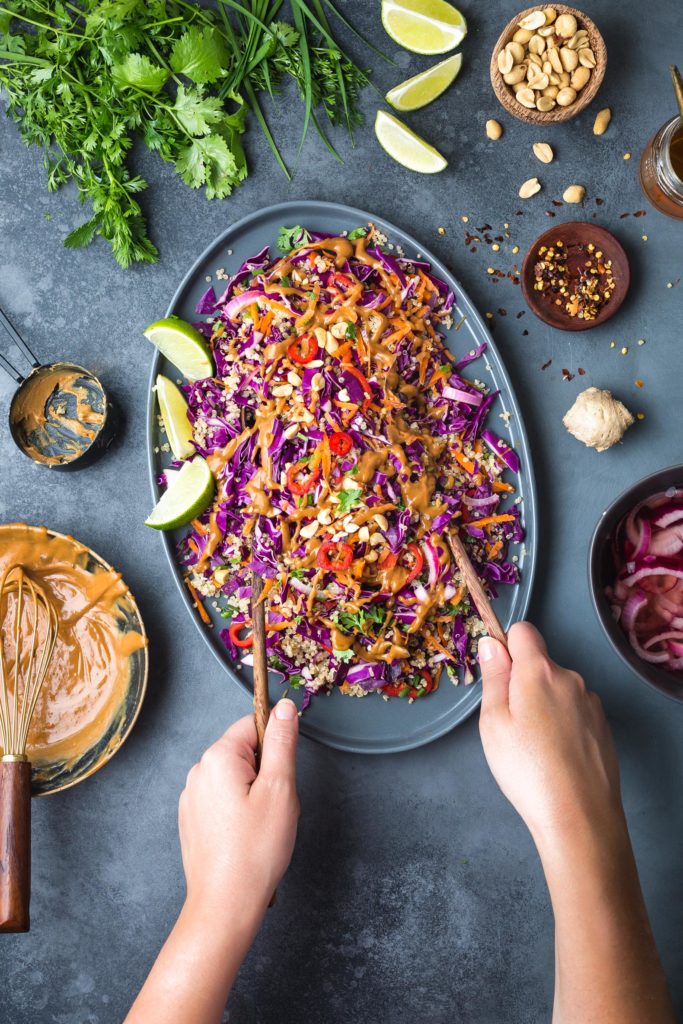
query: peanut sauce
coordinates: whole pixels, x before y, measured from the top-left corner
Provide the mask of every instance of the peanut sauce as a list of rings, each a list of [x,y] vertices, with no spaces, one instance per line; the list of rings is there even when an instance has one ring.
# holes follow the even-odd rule
[[[96,439],[104,423],[106,402],[98,381],[80,368],[64,364],[53,364],[36,368],[26,379],[17,392],[11,406],[12,427],[24,451],[35,461],[48,466],[62,465],[73,461],[85,453]]]
[[[45,529],[19,524],[0,526],[0,575],[11,565],[20,564],[28,576],[41,588],[56,610],[59,624],[56,645],[34,713],[28,737],[27,757],[35,764],[77,761],[105,737],[126,698],[131,677],[131,656],[148,644],[145,636],[121,625],[132,618],[135,608],[133,598],[118,572],[93,560],[89,549],[70,537],[51,534]],[[14,650],[13,628],[16,612],[15,598],[11,595],[1,610],[0,641],[5,664],[5,676],[11,693]]]

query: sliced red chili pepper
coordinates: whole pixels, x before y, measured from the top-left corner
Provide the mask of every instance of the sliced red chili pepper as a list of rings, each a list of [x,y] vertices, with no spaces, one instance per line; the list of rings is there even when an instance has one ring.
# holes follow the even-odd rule
[[[399,695],[399,691],[403,688],[405,684],[395,685],[397,684],[388,684],[382,687],[382,693],[390,697],[395,697]]]
[[[421,572],[424,565],[424,558],[422,552],[416,543],[410,543],[405,550],[405,551],[413,555],[414,560],[414,564],[408,575],[406,581],[406,585],[414,581]]]
[[[337,272],[333,272],[330,276],[329,281],[338,287],[342,284],[346,288],[352,287],[354,282],[351,277],[343,273]]]
[[[287,350],[288,357],[294,362],[300,365],[306,365],[313,361],[317,356],[319,352],[319,345],[317,340],[313,334],[304,334],[293,341],[289,346]]]
[[[286,476],[287,485],[291,493],[297,496],[307,494],[318,480],[321,471],[320,466],[316,467],[305,479],[301,480],[297,479],[298,474],[302,472],[306,467],[307,463],[303,461],[291,464],[287,471]]]
[[[339,572],[345,571],[349,569],[353,560],[353,549],[348,543],[339,543],[331,541],[323,543],[318,550],[316,560],[319,567],[325,570]]]
[[[350,435],[344,431],[337,431],[330,435],[329,440],[329,445],[332,452],[337,455],[344,456],[350,452],[353,446],[353,441]]]
[[[378,564],[380,571],[387,571],[392,569],[400,562],[402,563],[406,554],[412,555],[414,562],[413,566],[409,570],[404,586],[410,583],[420,574],[424,565],[424,558],[417,544],[411,542],[400,554],[389,551]]]
[[[246,622],[232,623],[229,628],[229,635],[230,639],[235,646],[242,649],[253,647],[253,633],[251,632],[243,638],[239,635],[243,630],[252,628],[249,621]]]
[[[432,690],[434,685],[432,675],[427,670],[423,669],[419,673],[421,677],[425,682],[425,686],[418,688],[412,686],[408,696],[414,699],[421,696],[425,696]]]

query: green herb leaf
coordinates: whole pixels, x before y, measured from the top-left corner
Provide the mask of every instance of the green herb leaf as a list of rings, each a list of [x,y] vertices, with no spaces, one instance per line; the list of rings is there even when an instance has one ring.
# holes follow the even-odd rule
[[[338,509],[341,515],[346,514],[359,503],[362,497],[362,490],[358,488],[341,489],[338,493],[339,500]]]
[[[294,248],[306,243],[310,240],[310,235],[308,231],[299,225],[288,228],[284,226],[280,228],[277,240],[277,247],[283,253],[288,253]]]
[[[367,234],[368,229],[365,227],[359,227],[350,231],[347,236],[350,241],[365,237]]]
[[[101,223],[100,217],[95,217],[73,230],[64,240],[64,246],[68,248],[78,248],[90,245],[94,238]]]
[[[132,87],[153,93],[157,93],[162,89],[169,77],[169,71],[155,64],[145,55],[137,53],[129,53],[125,60],[112,66],[111,73],[115,82],[122,87]]]
[[[181,83],[178,87],[176,99],[173,110],[181,125],[192,135],[200,136],[209,134],[213,126],[224,121],[226,117],[224,106],[220,98],[203,96],[201,89],[186,89]]]
[[[170,56],[170,64],[173,71],[186,76],[196,83],[212,83],[223,75],[224,70],[228,65],[228,56],[226,46],[216,28],[211,25],[201,29],[193,25],[188,28],[180,39],[176,41]]]
[[[333,657],[338,661],[344,663],[353,660],[354,656],[354,652],[351,648],[344,650],[338,650],[333,647]]]
[[[348,322],[346,329],[345,336],[350,339],[355,339],[357,334],[357,329],[355,324]]]

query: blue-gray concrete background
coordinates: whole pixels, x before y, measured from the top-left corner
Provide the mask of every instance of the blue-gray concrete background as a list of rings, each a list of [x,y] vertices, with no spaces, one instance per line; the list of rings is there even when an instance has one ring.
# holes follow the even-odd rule
[[[649,135],[674,112],[667,65],[683,58],[680,6],[674,1],[592,0],[587,9],[604,33],[611,60],[604,85],[591,108],[569,124],[539,131],[502,113],[487,81],[490,50],[516,3],[477,4],[461,0],[470,25],[461,76],[448,94],[408,120],[443,151],[451,165],[436,177],[414,176],[386,158],[371,133],[377,96],[365,93],[368,124],[340,167],[311,136],[293,184],[288,187],[254,126],[246,139],[252,173],[231,199],[212,203],[188,189],[155,157],[136,153],[135,164],[151,183],[143,199],[162,258],[156,267],[120,272],[102,242],[80,253],[63,250],[60,239],[83,218],[70,192],[48,197],[40,152],[24,148],[12,124],[0,120],[0,304],[45,361],[65,357],[94,368],[116,395],[127,420],[118,444],[98,465],[80,474],[49,475],[16,452],[5,428],[0,433],[0,520],[42,523],[80,537],[122,570],[139,600],[152,639],[149,694],[133,736],[106,769],[76,789],[34,803],[33,931],[0,941],[0,1020],[5,1024],[114,1024],[123,1018],[181,904],[183,884],[176,828],[176,804],[187,770],[226,725],[249,710],[248,697],[229,683],[186,616],[157,536],[142,525],[151,504],[145,452],[145,404],[151,352],[140,331],[163,312],[185,269],[223,227],[259,206],[297,197],[345,201],[379,213],[417,235],[449,264],[483,311],[508,310],[492,327],[523,406],[535,460],[542,516],[540,563],[531,617],[546,634],[554,657],[581,670],[603,699],[619,746],[626,808],[654,930],[679,1009],[683,1008],[681,892],[683,707],[646,689],[611,652],[590,607],[586,574],[587,543],[601,509],[628,484],[656,469],[681,461],[682,275],[681,226],[647,208],[647,217],[619,217],[646,207],[637,180],[638,156]],[[378,759],[345,755],[302,741],[299,762],[303,811],[294,863],[237,984],[225,1018],[232,1024],[349,1024],[368,1021],[483,1024],[540,1024],[550,1018],[553,982],[552,918],[540,866],[525,828],[498,791],[483,759],[475,716],[451,735],[423,750]],[[511,268],[513,243],[524,249],[551,223],[545,209],[564,217],[592,217],[616,231],[632,259],[633,283],[626,305],[609,325],[580,336],[554,332],[526,313],[518,288],[487,276],[486,267]],[[629,431],[622,446],[600,455],[581,446],[562,429],[561,417],[582,388],[606,386],[647,417]],[[342,8],[396,58],[397,68],[376,67],[381,91],[430,64],[395,48],[381,30],[378,2],[347,1]],[[513,236],[498,254],[464,245],[462,215],[469,216],[468,228],[510,222]],[[294,100],[282,103],[272,122],[293,153],[300,112]],[[575,181],[587,186],[585,210],[550,206]],[[590,132],[596,110],[607,104],[614,110],[612,126],[601,140]],[[549,141],[557,151],[554,164],[541,166],[529,152],[534,141]],[[517,199],[519,184],[537,174],[545,189],[530,202]],[[488,142],[483,123],[494,115],[506,127],[502,141]],[[11,393],[9,382],[0,382],[0,416],[5,417]],[[563,382],[563,367],[577,376]]]

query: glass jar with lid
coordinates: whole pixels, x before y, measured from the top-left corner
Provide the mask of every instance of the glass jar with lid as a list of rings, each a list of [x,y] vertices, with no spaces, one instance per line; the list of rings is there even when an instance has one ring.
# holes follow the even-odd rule
[[[650,141],[642,154],[640,166],[640,180],[645,195],[658,210],[674,218],[683,219],[683,119],[679,116],[675,116],[660,128]]]

